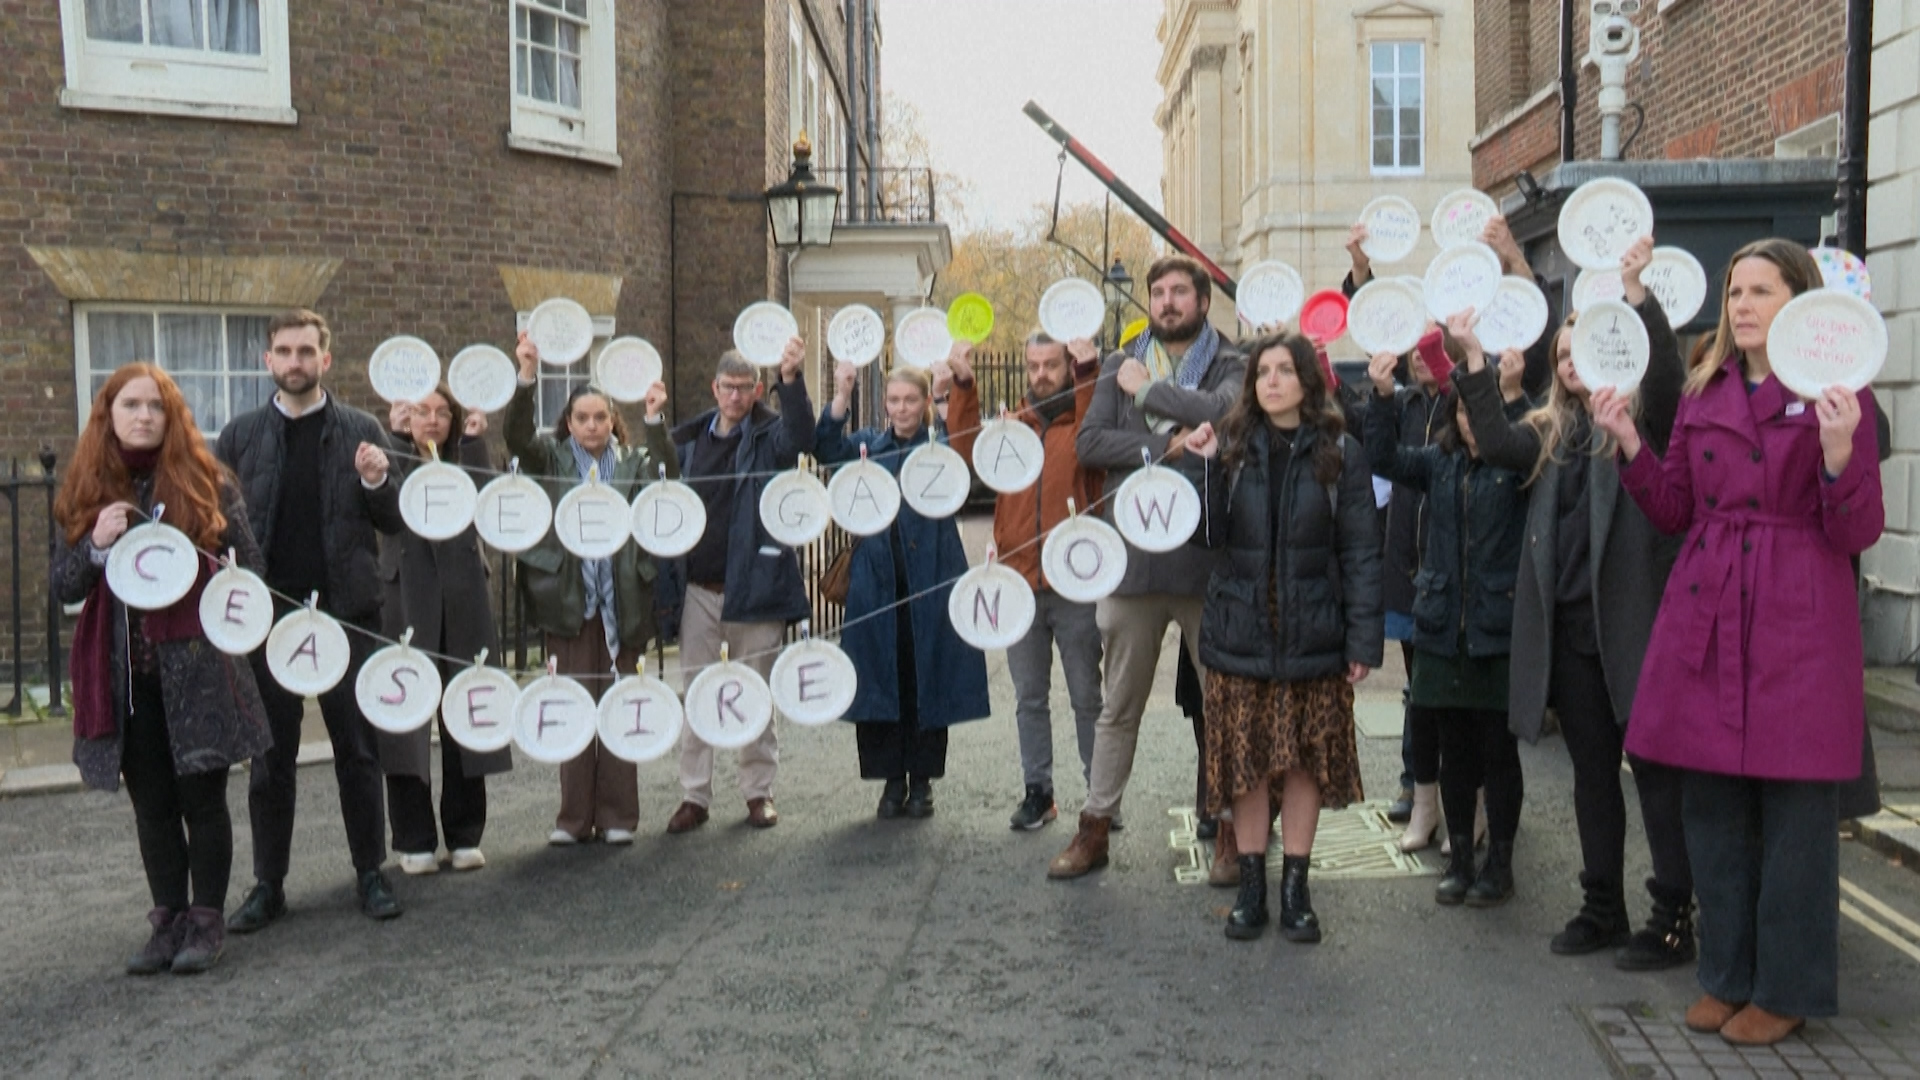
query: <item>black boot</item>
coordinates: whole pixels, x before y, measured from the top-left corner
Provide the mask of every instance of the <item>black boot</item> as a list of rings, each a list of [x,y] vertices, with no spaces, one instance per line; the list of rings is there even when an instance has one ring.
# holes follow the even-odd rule
[[[1631,933],[1631,926],[1627,916],[1622,886],[1617,882],[1589,878],[1584,872],[1581,877],[1585,898],[1580,910],[1550,942],[1551,952],[1560,955],[1584,955],[1604,948],[1617,947],[1626,943]]]
[[[1467,891],[1464,902],[1471,907],[1493,907],[1504,903],[1512,896],[1514,889],[1512,870],[1513,841],[1490,841],[1487,858],[1472,886]]]
[[[911,818],[922,819],[931,817],[935,811],[931,790],[931,780],[925,777],[910,777],[907,796],[904,806],[904,813]]]
[[[1239,877],[1239,894],[1235,906],[1229,915],[1225,928],[1226,936],[1239,940],[1253,940],[1261,936],[1269,920],[1267,896],[1266,859],[1264,854],[1238,855]]]
[[[1322,933],[1319,921],[1312,907],[1308,884],[1309,856],[1284,855],[1281,891],[1281,906],[1280,925],[1282,936],[1289,941],[1299,943],[1315,943],[1321,940]]]
[[[1468,832],[1452,832],[1449,837],[1450,852],[1448,868],[1435,889],[1435,902],[1449,906],[1461,905],[1474,882],[1474,848],[1472,834]]]
[[[1693,906],[1691,893],[1664,886],[1649,878],[1647,885],[1653,900],[1651,913],[1645,928],[1632,934],[1626,945],[1615,955],[1616,968],[1628,971],[1658,971],[1694,961],[1697,955],[1693,924]]]
[[[1399,796],[1388,808],[1385,815],[1388,821],[1395,824],[1405,824],[1411,819],[1414,803],[1414,789],[1410,787],[1402,787]]]
[[[877,817],[884,820],[897,818],[901,814],[907,795],[907,786],[904,778],[893,778],[885,781],[882,795],[877,806]]]

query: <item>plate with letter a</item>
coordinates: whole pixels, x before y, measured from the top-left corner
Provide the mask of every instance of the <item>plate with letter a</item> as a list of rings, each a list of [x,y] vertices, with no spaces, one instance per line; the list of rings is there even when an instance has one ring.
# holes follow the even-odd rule
[[[1010,494],[1025,490],[1039,479],[1043,465],[1044,446],[1039,436],[1023,423],[1003,417],[984,424],[975,439],[972,456],[975,471],[987,486],[1002,494]]]
[[[349,643],[345,631],[332,617],[311,607],[301,607],[282,617],[269,634],[265,647],[269,671],[280,685],[296,695],[311,697],[325,693],[341,681],[350,663]]]
[[[1022,575],[993,560],[990,554],[988,563],[968,571],[956,582],[949,595],[949,617],[958,635],[968,644],[980,650],[1004,649],[1021,640],[1030,628],[1037,607],[1031,587]]]
[[[865,459],[864,452],[861,460],[840,467],[834,474],[828,486],[829,501],[833,518],[843,529],[856,536],[872,536],[886,530],[896,518],[901,501],[900,490],[892,475],[880,466]]]

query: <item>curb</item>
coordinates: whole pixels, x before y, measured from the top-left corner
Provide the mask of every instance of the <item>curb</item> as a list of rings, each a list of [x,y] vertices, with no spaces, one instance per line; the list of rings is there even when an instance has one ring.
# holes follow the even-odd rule
[[[1880,813],[1856,820],[1857,840],[1910,869],[1920,874],[1920,806],[1891,805],[1883,807]]]
[[[84,789],[77,767],[69,764],[26,767],[0,770],[0,799],[80,792]],[[302,767],[333,762],[334,753],[330,742],[309,742],[301,745],[297,758],[297,766]],[[249,764],[243,763],[236,767],[244,771]]]
[[[1915,681],[1913,669],[1905,667],[1893,668],[1868,668],[1864,676],[1864,684],[1868,722],[1875,728],[1894,733],[1911,734],[1920,733],[1920,684]]]

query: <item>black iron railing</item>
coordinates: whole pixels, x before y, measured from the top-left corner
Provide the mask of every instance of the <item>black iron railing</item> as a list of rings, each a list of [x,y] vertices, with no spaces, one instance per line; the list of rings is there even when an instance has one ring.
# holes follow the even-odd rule
[[[816,174],[821,180],[837,187],[842,193],[836,215],[837,223],[871,221],[897,223],[930,223],[938,220],[936,196],[936,178],[933,169],[922,167],[890,167],[873,170],[857,169],[857,179],[851,181],[845,168],[816,169]],[[854,194],[856,190],[863,191],[871,181],[876,196],[872,204]]]
[[[23,544],[21,522],[23,493],[42,489],[47,523],[45,546],[48,572],[42,581],[45,610],[31,614],[35,621],[44,618],[43,648],[45,661],[35,674],[44,677],[49,688],[48,715],[64,714],[61,698],[61,667],[60,644],[61,608],[50,584],[50,569],[58,550],[59,536],[52,509],[58,485],[55,469],[58,460],[51,448],[43,447],[38,457],[43,471],[38,475],[22,475],[20,461],[10,460],[6,475],[0,478],[0,495],[8,504],[10,523],[10,615],[12,675],[12,698],[3,711],[14,718],[22,715],[25,703],[26,655],[27,596],[22,583]]]

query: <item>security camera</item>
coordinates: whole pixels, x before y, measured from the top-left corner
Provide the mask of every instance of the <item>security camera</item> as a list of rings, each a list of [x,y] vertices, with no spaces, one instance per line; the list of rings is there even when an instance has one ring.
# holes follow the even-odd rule
[[[1641,0],[1591,0],[1590,49],[1585,61],[1599,68],[1600,80],[1597,101],[1602,117],[1602,158],[1613,159],[1619,157],[1618,118],[1627,106],[1626,82],[1629,65],[1639,56],[1641,46],[1640,33],[1631,18],[1641,10]]]

